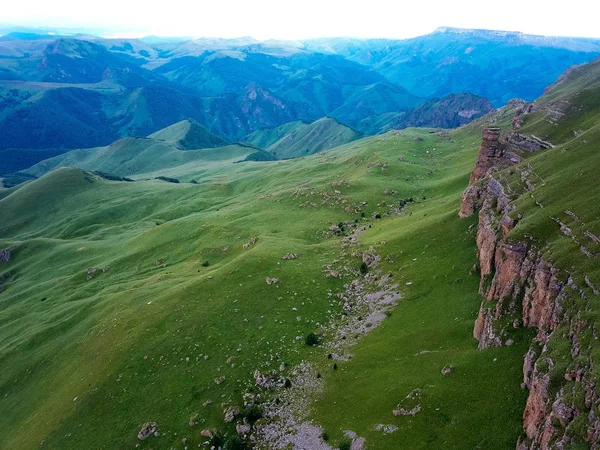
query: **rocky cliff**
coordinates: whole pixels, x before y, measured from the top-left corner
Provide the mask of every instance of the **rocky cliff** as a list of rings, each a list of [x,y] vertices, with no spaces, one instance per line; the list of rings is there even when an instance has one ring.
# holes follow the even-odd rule
[[[515,331],[520,328],[531,328],[537,330],[529,351],[525,356],[523,368],[524,376],[522,388],[530,390],[523,417],[524,432],[516,445],[519,450],[575,448],[571,445],[583,445],[593,449],[600,449],[600,397],[596,389],[597,377],[594,364],[594,341],[598,339],[598,332],[589,317],[585,291],[575,284],[572,274],[555,266],[536,245],[534,240],[512,239],[511,232],[521,218],[512,204],[518,195],[502,183],[502,170],[521,161],[519,154],[551,148],[552,144],[535,137],[516,133],[518,120],[513,121],[513,130],[501,139],[501,130],[497,128],[484,128],[482,143],[468,187],[463,195],[459,216],[466,217],[478,212],[477,249],[480,277],[480,294],[484,297],[475,324],[473,333],[480,349],[512,344]],[[515,119],[523,113],[523,105],[517,105]],[[525,115],[533,109],[527,105]]]

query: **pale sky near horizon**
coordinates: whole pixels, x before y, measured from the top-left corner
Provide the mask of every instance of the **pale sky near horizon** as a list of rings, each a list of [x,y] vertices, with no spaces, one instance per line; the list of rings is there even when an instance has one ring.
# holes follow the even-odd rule
[[[407,38],[429,33],[440,26],[518,31],[530,34],[561,36],[600,37],[600,26],[598,22],[600,2],[589,0],[571,0],[555,8],[552,1],[528,0],[504,0],[495,3],[472,0],[413,0],[409,2],[389,0],[348,1],[334,0],[306,0],[299,2],[268,0],[227,0],[205,1],[173,0],[157,2],[150,0],[103,0],[93,3],[80,0],[30,0],[10,1],[4,0],[1,10],[0,23],[50,28],[57,27],[102,29],[105,34],[127,37],[149,35],[170,36],[221,37],[225,38],[249,36],[259,39],[300,39],[337,36],[384,38]]]

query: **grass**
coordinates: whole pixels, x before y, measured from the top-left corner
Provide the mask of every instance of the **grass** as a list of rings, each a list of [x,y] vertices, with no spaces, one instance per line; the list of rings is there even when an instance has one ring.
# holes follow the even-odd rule
[[[341,363],[335,373],[325,372],[326,390],[315,406],[313,418],[327,429],[333,438],[340,438],[343,430],[350,429],[365,437],[370,448],[384,449],[407,448],[512,448],[522,428],[521,415],[526,396],[516,381],[522,376],[522,357],[529,344],[530,333],[521,333],[516,345],[487,351],[477,350],[472,337],[472,330],[481,299],[477,294],[479,280],[476,274],[469,276],[469,271],[476,260],[473,252],[474,235],[468,231],[474,220],[461,220],[456,217],[456,198],[444,205],[432,204],[409,216],[384,220],[363,244],[367,246],[387,240],[384,256],[390,256],[394,262],[386,267],[398,282],[405,296],[389,318],[353,350],[354,356],[350,363]],[[391,413],[413,389],[422,390],[421,411],[414,416],[395,416]],[[378,424],[398,426],[398,430],[389,434],[373,429]],[[450,363],[455,369],[444,377],[439,371]]]
[[[361,238],[365,247],[386,240],[379,252],[393,260],[381,264],[399,282],[404,298],[385,322],[356,346],[351,362],[337,362],[338,370],[322,370],[326,388],[311,414],[335,443],[341,442],[343,430],[353,429],[374,448],[515,448],[526,393],[520,390],[522,356],[530,336],[522,332],[513,346],[484,352],[476,351],[471,329],[479,307],[476,277],[467,275],[475,260],[475,238],[469,228],[475,220],[459,220],[455,215],[480,142],[480,123],[444,135],[416,128],[358,140],[327,152],[298,160],[235,164],[215,157],[214,161],[192,161],[166,169],[137,171],[135,183],[112,181],[74,169],[59,169],[0,196],[0,248],[10,248],[15,257],[0,269],[5,278],[0,305],[0,397],[0,448],[87,448],[173,448],[194,447],[202,443],[201,428],[223,427],[223,409],[227,404],[240,406],[242,395],[253,387],[252,372],[297,364],[304,359],[331,366],[322,348],[305,345],[305,338],[342,309],[326,294],[340,292],[345,281],[324,277],[321,266],[339,258],[339,236],[324,235],[331,225],[356,219],[372,226]],[[422,389],[422,411],[413,417],[394,417],[391,410],[415,388]],[[161,436],[140,443],[136,437],[142,423],[157,421]],[[372,429],[377,423],[397,425],[399,430],[389,435]],[[181,179],[179,185],[151,179],[158,175]],[[302,255],[296,260],[281,260],[282,255],[292,252]],[[394,211],[408,198],[414,198],[398,216]],[[445,377],[439,371],[450,363],[456,368]],[[188,427],[190,417],[198,415],[199,426]],[[110,268],[94,272],[87,281],[86,268]],[[279,284],[266,285],[265,277],[280,278]],[[253,247],[242,248],[252,237],[259,237]],[[226,381],[217,385],[214,380],[223,375]]]

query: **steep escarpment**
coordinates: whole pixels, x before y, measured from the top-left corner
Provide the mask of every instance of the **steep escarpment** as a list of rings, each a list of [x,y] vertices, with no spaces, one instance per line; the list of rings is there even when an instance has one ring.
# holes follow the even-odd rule
[[[555,147],[550,142],[520,130],[522,117],[535,111],[534,107],[519,103],[515,109],[511,130],[502,137],[500,128],[484,128],[482,143],[468,187],[463,195],[459,216],[466,217],[478,212],[477,246],[478,268],[480,275],[480,294],[484,297],[473,330],[479,349],[511,345],[519,338],[518,329],[529,328],[535,331],[530,349],[524,358],[522,388],[530,390],[523,416],[523,434],[516,445],[519,450],[566,448],[572,445],[581,445],[600,449],[600,396],[597,389],[598,375],[596,371],[598,331],[596,327],[593,302],[598,291],[587,275],[577,272],[582,265],[576,262],[567,267],[554,263],[549,238],[512,231],[531,210],[515,206],[529,196],[535,212],[545,207],[538,199],[537,184],[543,186],[547,183],[539,177],[534,181],[535,166],[526,159],[533,152],[546,151]],[[574,232],[558,218],[551,232],[577,241]],[[571,210],[564,210],[578,224],[583,223]],[[594,254],[588,251],[583,258],[595,258]],[[515,187],[515,179],[521,183],[522,189]]]

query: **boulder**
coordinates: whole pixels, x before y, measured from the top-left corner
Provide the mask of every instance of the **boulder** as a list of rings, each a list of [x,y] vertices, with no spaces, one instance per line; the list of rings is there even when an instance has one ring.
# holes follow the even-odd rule
[[[236,424],[236,432],[241,435],[245,435],[249,433],[251,430],[251,425],[243,423],[244,424]]]
[[[257,386],[267,389],[271,389],[275,387],[276,384],[272,377],[269,376],[260,372],[260,371],[256,370],[254,373],[254,378]]]
[[[5,263],[9,262],[11,258],[11,254],[10,251],[5,249],[6,250],[0,250],[0,263]]]
[[[413,408],[409,410],[409,409],[402,408],[394,409],[393,411],[393,415],[396,416],[413,416],[417,414],[417,413],[421,411],[421,405],[418,405]]]
[[[453,371],[454,367],[453,365],[448,365],[441,369],[441,374],[445,376]]]
[[[247,243],[243,245],[243,248],[246,249],[252,246],[256,243],[258,239],[257,237],[252,237]]]
[[[143,425],[138,433],[138,439],[143,441],[152,435],[156,432],[158,427],[156,422],[148,422]]]
[[[240,408],[238,407],[228,407],[224,412],[224,421],[227,423],[232,423],[236,416],[240,415]]]

